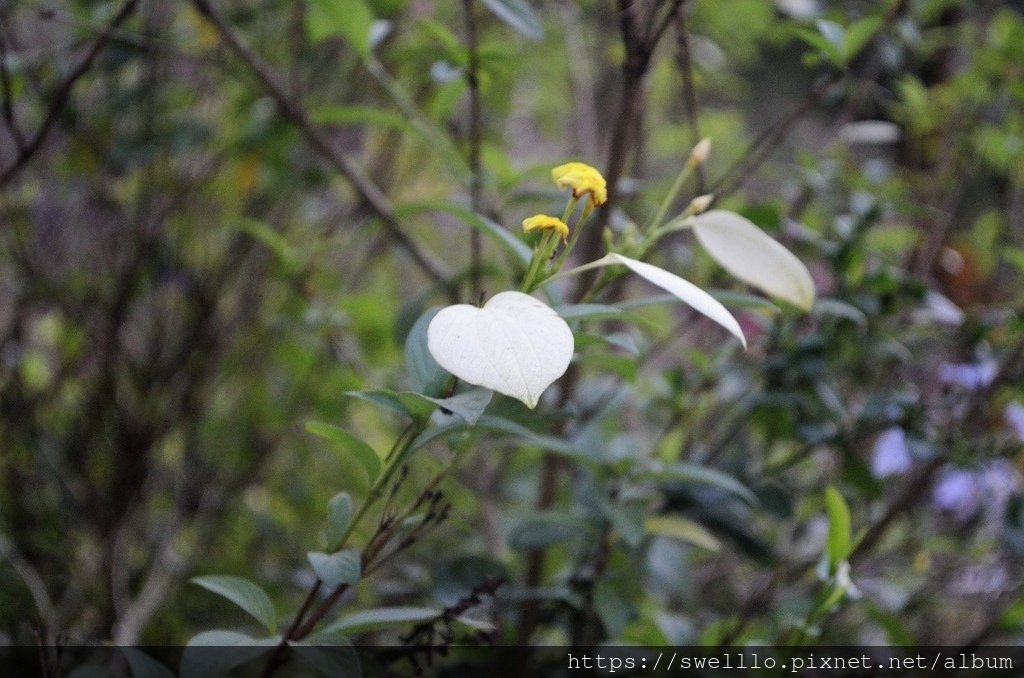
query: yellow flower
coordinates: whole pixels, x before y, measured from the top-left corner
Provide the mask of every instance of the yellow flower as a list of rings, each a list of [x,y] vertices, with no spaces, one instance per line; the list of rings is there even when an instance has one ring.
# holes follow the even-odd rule
[[[561,189],[572,188],[573,196],[578,199],[589,192],[592,205],[596,207],[604,204],[607,200],[607,188],[605,180],[598,170],[588,165],[578,162],[571,162],[558,166],[552,170],[552,177],[556,185]]]
[[[569,227],[560,219],[551,216],[539,214],[526,219],[523,222],[524,231],[529,231],[537,229],[552,229],[559,233],[563,240],[567,240],[569,233]]]

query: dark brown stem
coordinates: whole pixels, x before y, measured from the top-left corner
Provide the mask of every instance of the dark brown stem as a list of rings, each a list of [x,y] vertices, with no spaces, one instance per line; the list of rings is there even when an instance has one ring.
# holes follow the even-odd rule
[[[748,177],[761,166],[784,139],[791,128],[820,103],[835,84],[841,80],[841,75],[837,72],[819,84],[787,115],[763,131],[751,144],[746,151],[711,187],[710,191],[719,199],[731,194],[741,187]]]
[[[26,141],[17,123],[13,108],[13,92],[7,65],[7,54],[5,37],[0,34],[0,94],[2,94],[2,108],[4,120],[19,152],[23,151]]]
[[[65,107],[75,84],[91,67],[96,58],[109,41],[117,29],[136,9],[139,0],[128,0],[96,38],[81,61],[57,87],[43,122],[29,141],[22,145],[12,165],[0,173],[0,186],[6,185],[32,158],[40,150],[47,136]]]
[[[469,94],[468,162],[471,171],[470,186],[471,209],[477,213],[482,213],[482,181],[481,158],[482,136],[482,115],[479,82],[479,42],[477,24],[472,0],[463,0],[466,28],[468,59],[466,78]],[[470,298],[474,299],[478,297],[481,291],[482,235],[478,229],[470,229]]]
[[[685,109],[691,136],[691,148],[701,140],[699,121],[699,104],[697,99],[687,19],[685,10],[676,13],[677,41],[676,59],[682,77]],[[695,175],[698,195],[706,192],[707,184],[705,168],[703,162],[696,167]]]
[[[362,169],[334,146],[319,127],[312,122],[303,106],[290,97],[280,83],[280,79],[258,55],[239,40],[223,18],[212,6],[208,0],[192,0],[197,11],[211,23],[218,32],[222,41],[239,59],[245,63],[275,101],[284,117],[298,128],[312,148],[329,162],[351,185],[378,218],[392,239],[403,248],[418,267],[432,280],[447,285],[450,277],[443,265],[425,251],[406,233],[396,217],[390,200]]]

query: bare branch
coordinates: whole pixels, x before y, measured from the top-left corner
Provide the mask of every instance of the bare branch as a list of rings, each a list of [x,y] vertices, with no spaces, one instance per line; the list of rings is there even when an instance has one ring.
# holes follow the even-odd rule
[[[222,16],[213,8],[208,0],[193,0],[194,6],[216,29],[225,45],[246,64],[275,101],[285,118],[299,129],[311,147],[327,160],[347,179],[362,199],[379,218],[385,229],[398,245],[404,249],[420,269],[436,282],[447,284],[450,276],[444,266],[434,257],[420,247],[404,230],[395,216],[391,201],[363,170],[335,147],[312,121],[303,107],[286,93],[279,79],[259,56],[237,38]]]
[[[118,27],[133,13],[139,0],[128,0],[108,25],[93,42],[85,56],[66,78],[58,86],[43,122],[30,141],[21,148],[13,164],[0,174],[0,186],[6,185],[32,158],[40,149],[48,134],[66,105],[75,84],[91,67],[96,57],[109,41]]]

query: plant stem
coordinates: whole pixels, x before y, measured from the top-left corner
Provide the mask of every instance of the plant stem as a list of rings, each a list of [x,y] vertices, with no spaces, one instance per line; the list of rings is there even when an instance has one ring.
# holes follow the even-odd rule
[[[469,105],[468,160],[471,173],[470,182],[470,198],[472,210],[477,213],[482,212],[482,181],[481,158],[482,136],[482,117],[479,82],[479,53],[478,34],[473,4],[473,0],[463,0],[466,25],[466,33],[468,62],[465,76],[469,93]],[[481,293],[482,233],[477,229],[472,229],[470,235],[470,276],[471,298],[476,299]]]

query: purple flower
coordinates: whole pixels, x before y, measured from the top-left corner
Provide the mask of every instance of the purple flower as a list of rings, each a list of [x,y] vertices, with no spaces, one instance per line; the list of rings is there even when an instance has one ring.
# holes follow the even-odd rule
[[[873,477],[882,478],[903,473],[910,468],[912,461],[904,430],[899,427],[891,427],[880,434],[875,442],[871,462],[871,470]]]
[[[943,384],[959,386],[966,389],[976,390],[991,384],[997,373],[997,366],[995,362],[987,361],[978,363],[961,363],[957,364],[943,363],[939,366],[939,379]]]
[[[971,471],[960,469],[947,469],[940,477],[933,490],[933,503],[939,510],[951,512],[962,518],[967,518],[977,512],[979,501],[979,484],[977,475]]]
[[[1020,442],[1024,442],[1024,405],[1015,401],[1008,404],[1004,410],[1004,418],[1005,422]]]

